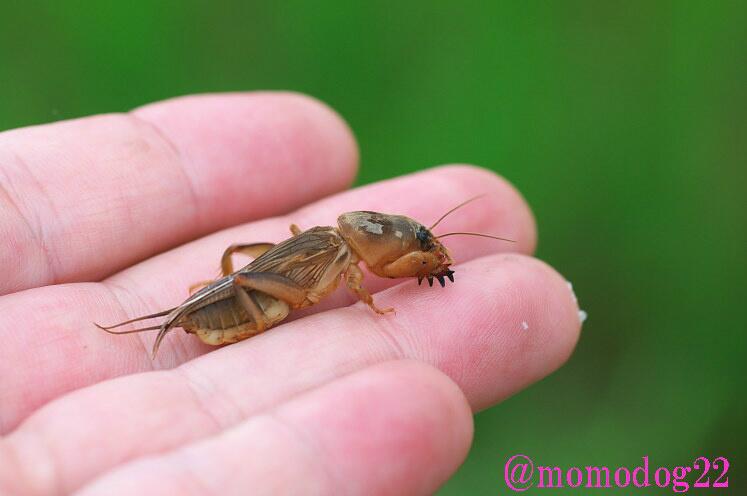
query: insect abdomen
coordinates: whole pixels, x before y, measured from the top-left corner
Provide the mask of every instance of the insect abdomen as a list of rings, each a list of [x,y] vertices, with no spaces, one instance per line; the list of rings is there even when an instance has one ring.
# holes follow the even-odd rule
[[[216,345],[236,342],[252,336],[258,333],[256,324],[252,318],[234,297],[230,297],[216,301],[184,317],[180,325],[187,332],[196,334],[205,344]],[[254,295],[265,316],[267,329],[282,320],[288,315],[290,308],[286,303],[271,297],[263,293],[254,291]]]

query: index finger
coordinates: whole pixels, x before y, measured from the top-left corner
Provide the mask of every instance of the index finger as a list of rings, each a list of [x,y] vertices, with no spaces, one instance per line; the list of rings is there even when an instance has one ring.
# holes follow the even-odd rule
[[[291,210],[310,201],[347,187],[356,173],[357,147],[347,125],[331,109],[308,97],[288,92],[189,96],[150,105],[126,114],[103,115],[0,133],[0,234],[6,242],[0,253],[0,266],[5,269],[0,282],[0,294],[57,283],[100,279],[149,256],[186,241],[230,225]]]

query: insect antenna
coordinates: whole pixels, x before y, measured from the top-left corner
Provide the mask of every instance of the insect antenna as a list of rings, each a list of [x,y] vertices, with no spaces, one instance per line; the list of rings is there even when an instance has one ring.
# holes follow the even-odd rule
[[[442,220],[455,211],[471,202],[481,198],[487,195],[487,193],[484,193],[473,197],[465,201],[454,207],[441,216],[433,225],[428,228],[429,231],[436,227]]]
[[[458,235],[476,236],[499,240],[504,241],[515,243],[517,241],[509,239],[496,236],[479,233],[467,232],[453,232],[445,234],[441,235],[435,237],[437,239],[449,236]]]

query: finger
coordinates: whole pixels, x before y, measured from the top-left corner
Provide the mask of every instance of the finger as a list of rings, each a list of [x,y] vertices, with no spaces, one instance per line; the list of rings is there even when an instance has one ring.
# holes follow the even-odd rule
[[[243,221],[282,213],[348,186],[354,176],[357,162],[357,147],[345,123],[327,107],[307,97],[283,92],[192,96],[149,105],[128,114],[105,115],[0,133],[0,233],[7,244],[0,252],[0,266],[5,268],[0,285],[0,294],[56,283],[99,279],[148,256],[198,236]]]
[[[211,435],[240,423],[243,419],[339,377],[383,361],[405,358],[417,359],[439,368],[457,383],[475,411],[502,400],[556,369],[567,359],[577,340],[580,326],[576,302],[564,279],[542,262],[523,256],[507,254],[481,258],[458,267],[463,277],[453,285],[424,292],[414,282],[404,283],[376,295],[377,304],[397,307],[396,316],[379,317],[361,304],[306,317],[249,340],[206,355],[172,370],[129,376],[98,384],[63,397],[35,413],[8,438],[8,448],[22,466],[35,464],[39,471],[34,477],[48,486],[74,487],[138,454],[159,453]],[[85,459],[72,455],[78,446],[96,446],[103,435],[112,441],[90,452]]]
[[[80,495],[182,494],[198,492],[203,495],[253,494],[431,494],[456,470],[467,454],[472,434],[472,417],[463,396],[453,382],[434,369],[415,362],[388,362],[339,379],[258,416],[254,416],[220,435],[164,455],[135,462],[105,475],[81,491]]]
[[[226,247],[238,241],[277,241],[289,237],[289,224],[296,223],[304,230],[317,225],[336,225],[339,214],[353,210],[367,210],[405,214],[429,226],[447,211],[465,200],[481,194],[488,194],[478,203],[456,212],[439,223],[437,232],[471,231],[496,234],[517,241],[513,243],[481,238],[453,236],[445,240],[456,261],[464,261],[490,253],[512,251],[531,254],[536,246],[536,228],[531,211],[523,197],[507,181],[490,171],[472,166],[441,167],[346,191],[315,203],[283,217],[267,219],[217,233],[167,254],[148,260],[108,280],[116,288],[126,288],[125,294],[117,293],[125,312],[107,320],[117,322],[179,304],[185,295],[184,289],[197,280],[205,280],[215,277],[219,259]],[[344,288],[340,288],[335,294],[310,308],[295,312],[293,318],[352,303],[356,299]],[[366,287],[374,292],[398,284],[398,280],[368,276],[365,281]],[[130,336],[138,349],[150,344],[152,337]],[[159,358],[167,366],[184,361],[185,357],[170,357],[165,354]],[[172,297],[164,301],[164,285],[153,285],[154,280],[164,280]],[[193,349],[192,339],[186,339],[185,350]],[[190,267],[190,271],[182,270],[175,272],[174,267]],[[161,302],[144,307],[143,302]],[[194,260],[205,261],[198,265]]]
[[[79,284],[36,289],[0,298],[0,332],[3,342],[0,354],[0,393],[4,406],[0,411],[0,432],[7,432],[32,410],[60,394],[118,375],[176,365],[211,349],[181,332],[169,334],[154,364],[150,357],[153,335],[110,336],[95,328],[91,322],[112,323],[151,313],[180,303],[192,283],[215,275],[223,248],[236,241],[275,241],[288,237],[288,224],[298,220],[306,228],[317,224],[334,223],[338,213],[362,208],[407,213],[430,224],[452,206],[480,193],[490,193],[476,208],[455,212],[438,227],[453,228],[502,234],[518,241],[514,244],[479,238],[447,237],[447,244],[458,261],[501,250],[516,249],[527,252],[534,248],[535,230],[531,212],[516,190],[493,173],[473,167],[439,168],[357,189],[322,200],[286,217],[270,219],[217,233],[146,261],[114,277],[106,284]],[[312,310],[327,308],[329,304],[344,305],[350,302],[345,288],[340,288],[341,296],[331,298]],[[377,290],[398,281],[368,277],[364,282],[369,289]]]

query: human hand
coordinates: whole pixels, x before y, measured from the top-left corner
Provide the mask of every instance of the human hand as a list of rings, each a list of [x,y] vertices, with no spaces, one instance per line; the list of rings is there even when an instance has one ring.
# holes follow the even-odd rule
[[[463,461],[472,439],[472,413],[496,403],[558,368],[572,352],[580,327],[577,305],[562,276],[530,256],[535,244],[534,219],[520,194],[493,173],[469,166],[442,167],[328,196],[347,187],[356,173],[357,148],[347,126],[329,109],[304,96],[276,93],[191,96],[147,106],[128,114],[95,117],[0,133],[0,231],[5,244],[0,251],[0,338],[0,494],[27,495],[70,494],[100,495],[289,493],[294,494],[426,494],[438,488]],[[338,214],[352,209],[402,213],[428,224],[458,202],[485,192],[492,194],[445,220],[439,229],[490,233],[517,240],[516,245],[476,238],[449,238],[446,243],[457,262],[456,282],[443,288],[367,276],[364,283],[381,307],[395,306],[397,315],[379,316],[341,291],[266,333],[227,347],[213,350],[181,331],[170,333],[153,362],[149,355],[153,334],[111,336],[96,329],[91,322],[112,323],[180,304],[192,283],[214,276],[224,247],[237,242],[276,241],[288,238],[288,225],[333,225]]]

